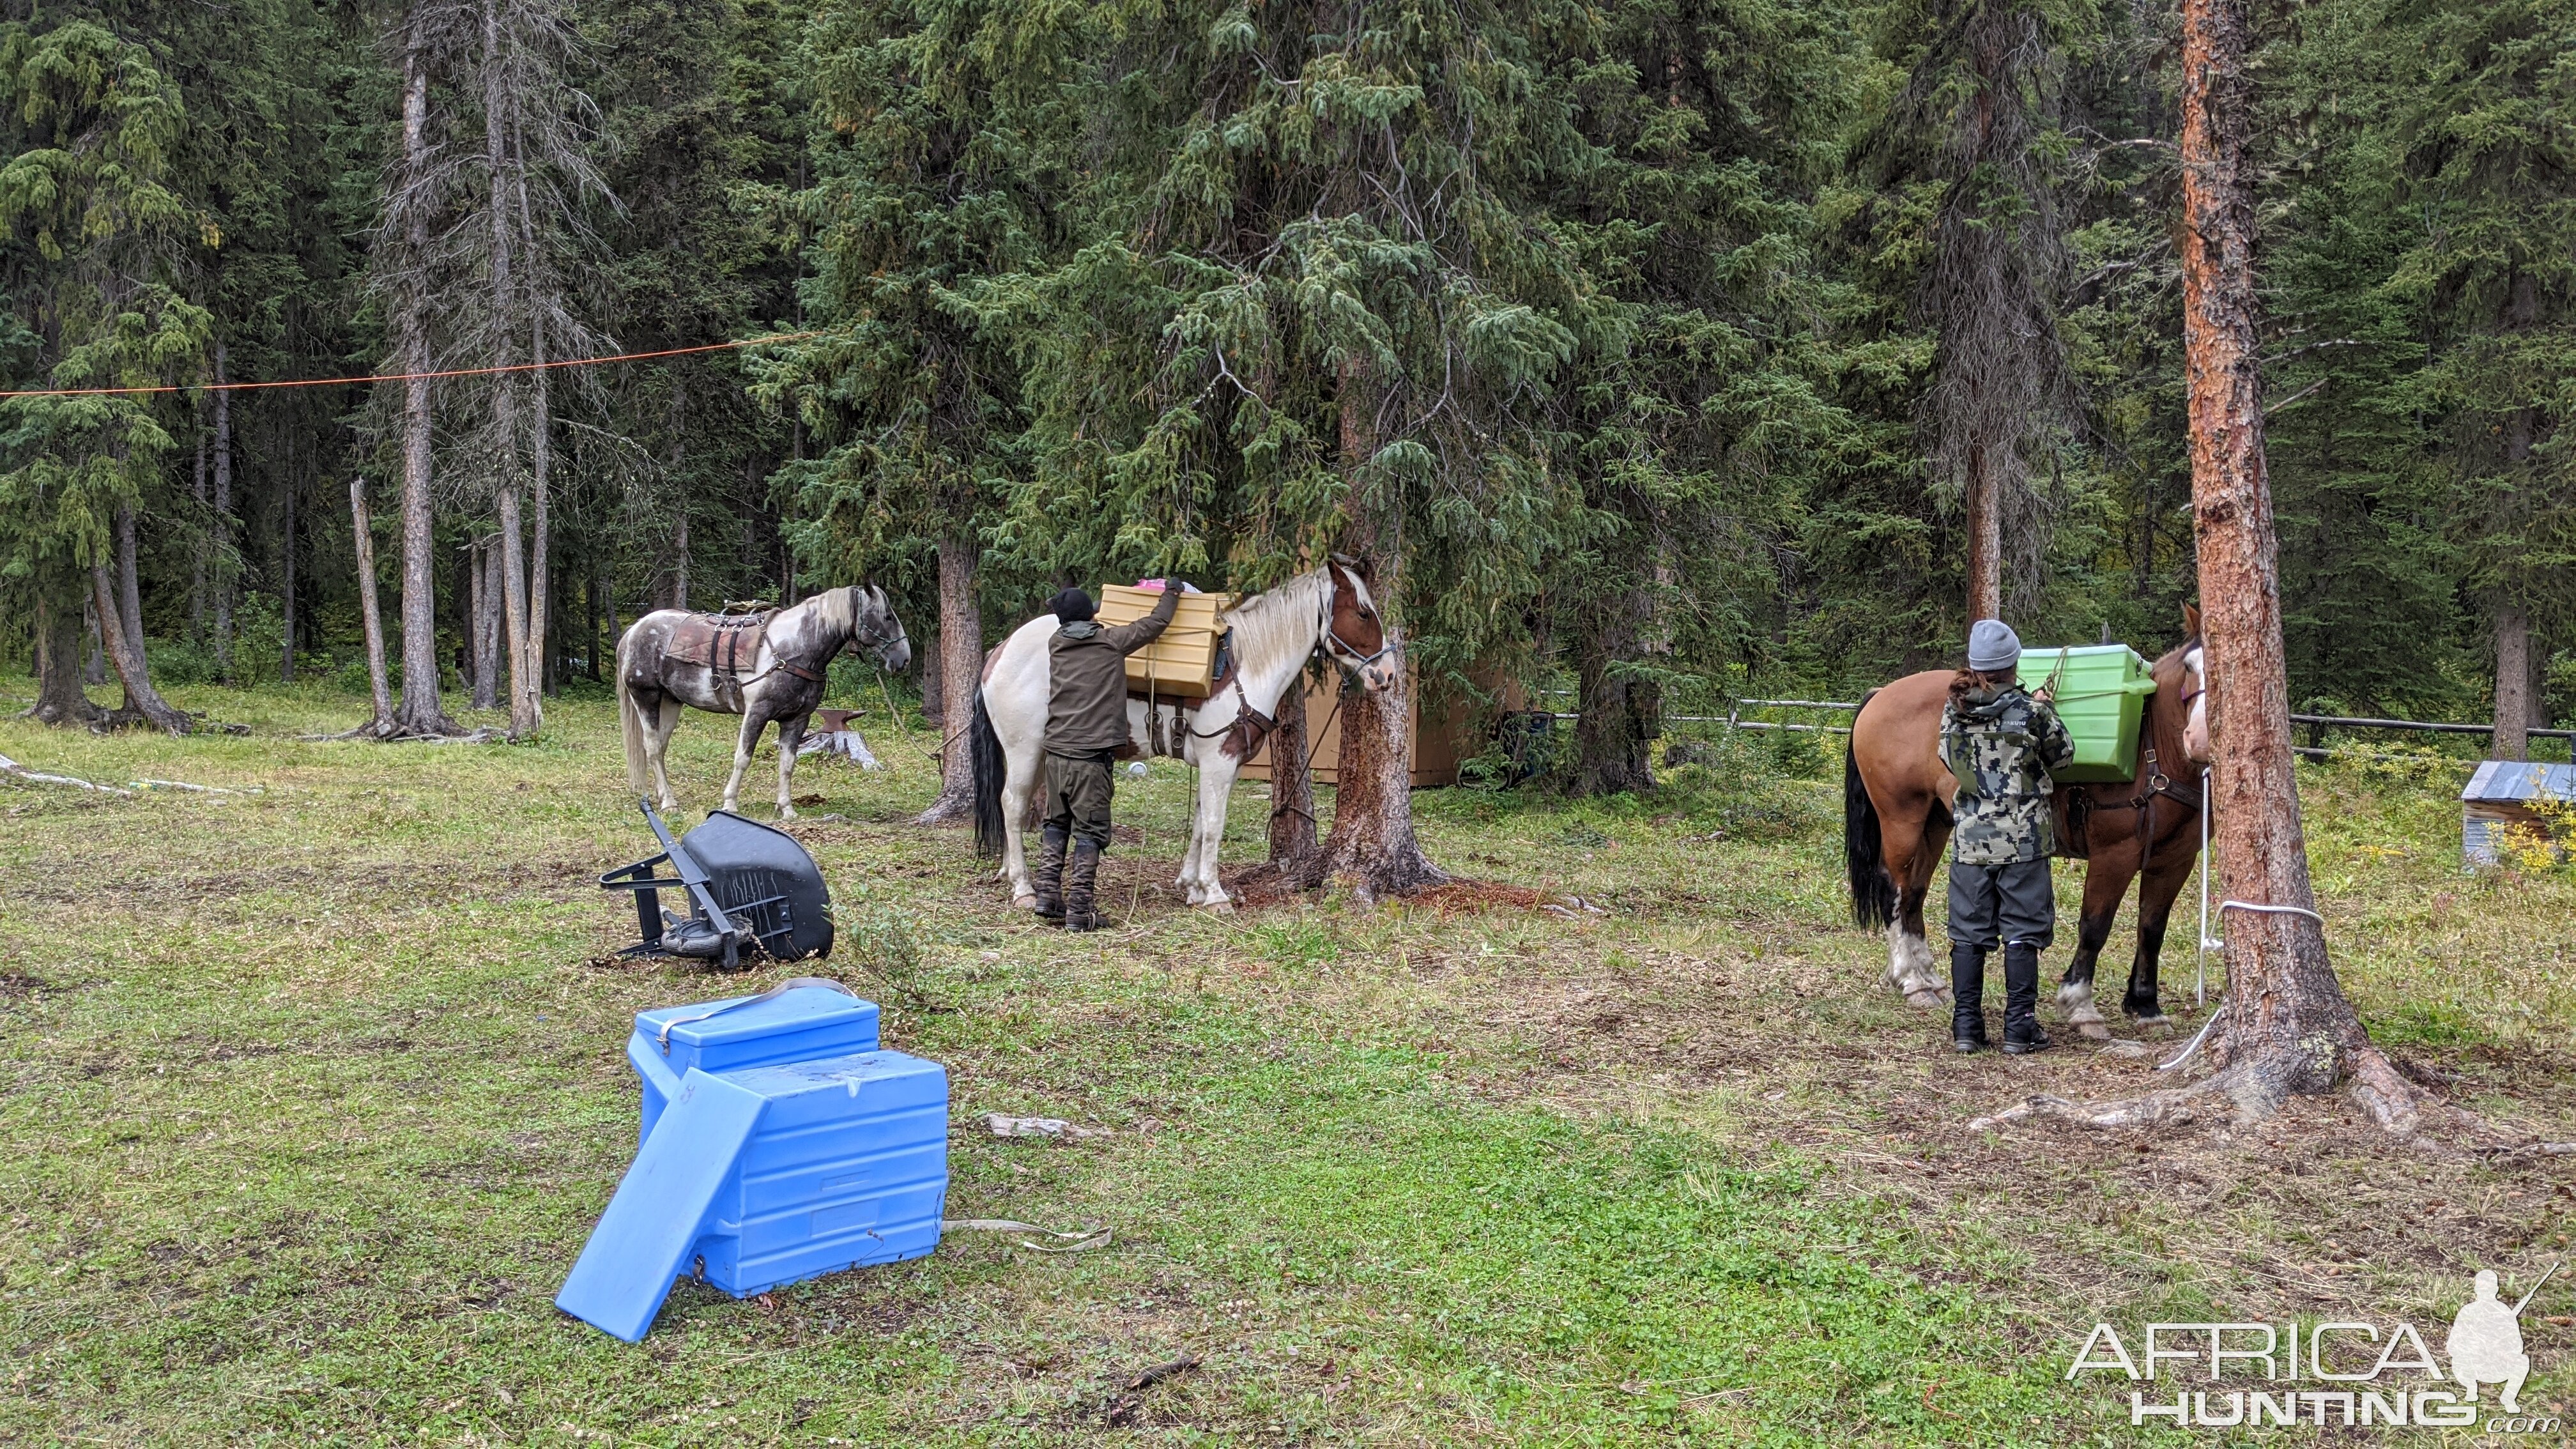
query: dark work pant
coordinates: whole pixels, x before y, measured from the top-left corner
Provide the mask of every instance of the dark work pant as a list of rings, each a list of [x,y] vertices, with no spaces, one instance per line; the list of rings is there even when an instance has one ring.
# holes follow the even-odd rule
[[[1948,935],[1953,943],[1991,950],[2000,944],[2028,944],[2045,951],[2052,943],[2055,920],[2054,888],[2048,858],[1994,865],[1951,863],[1948,892]]]
[[[1112,756],[1105,753],[1094,756],[1067,756],[1049,752],[1046,757],[1049,808],[1045,824],[1066,830],[1071,837],[1090,841],[1104,851],[1111,839],[1112,781]]]

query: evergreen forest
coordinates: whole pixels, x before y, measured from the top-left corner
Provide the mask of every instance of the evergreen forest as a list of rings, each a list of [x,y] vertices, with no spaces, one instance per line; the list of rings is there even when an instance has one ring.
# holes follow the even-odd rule
[[[1366,558],[1425,688],[1495,710],[1558,690],[1575,719],[1551,769],[1569,789],[1648,787],[1663,715],[1751,694],[1849,698],[1898,672],[1957,663],[1972,607],[1989,600],[2034,643],[2173,644],[2195,581],[2178,261],[2177,17],[2170,7],[2077,0],[1182,0],[816,0],[0,0],[0,650],[49,721],[192,726],[153,683],[325,680],[367,690],[366,616],[379,598],[392,732],[433,733],[477,707],[540,729],[547,696],[605,679],[617,631],[642,613],[880,583],[911,623],[923,702],[954,712],[939,660],[971,660],[1060,586],[1173,574],[1209,589],[1259,590],[1334,549]],[[2500,748],[2576,707],[2576,0],[2272,0],[2256,8],[2262,362],[2294,709],[2497,723]]]

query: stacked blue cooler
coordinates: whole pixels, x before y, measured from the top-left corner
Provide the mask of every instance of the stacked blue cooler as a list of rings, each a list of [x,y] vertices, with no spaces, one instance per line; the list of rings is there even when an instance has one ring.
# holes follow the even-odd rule
[[[946,1183],[947,1080],[943,1066],[878,1047],[878,1008],[831,986],[800,986],[772,996],[667,1008],[639,1014],[627,1053],[644,1084],[639,1152],[556,1301],[561,1308],[628,1342],[642,1339],[675,1277],[694,1273],[739,1298],[831,1271],[925,1256],[938,1244]]]

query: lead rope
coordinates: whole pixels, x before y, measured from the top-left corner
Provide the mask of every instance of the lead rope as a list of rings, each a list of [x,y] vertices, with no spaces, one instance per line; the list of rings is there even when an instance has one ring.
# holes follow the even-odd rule
[[[975,1231],[1035,1234],[1053,1241],[1047,1244],[1022,1238],[1016,1245],[1035,1252],[1059,1254],[1081,1252],[1110,1245],[1113,1239],[1112,1231],[1107,1225],[1079,1231],[1056,1231],[1015,1219],[941,1219],[941,1232]]]

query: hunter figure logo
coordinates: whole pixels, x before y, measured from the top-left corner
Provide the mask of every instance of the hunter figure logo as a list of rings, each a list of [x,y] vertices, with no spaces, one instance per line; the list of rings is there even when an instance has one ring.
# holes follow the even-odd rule
[[[2476,1401],[2481,1383],[2501,1383],[2500,1406],[2507,1415],[2519,1414],[2518,1395],[2531,1367],[2528,1355],[2524,1352],[2519,1319],[2522,1310],[2538,1290],[2538,1284],[2509,1310],[2498,1299],[2498,1277],[2493,1271],[2481,1271],[2475,1276],[2475,1297],[2458,1311],[2445,1346],[2452,1363],[2452,1376],[2467,1389],[2470,1400]]]
[[[2119,1372],[2134,1383],[2195,1376],[2214,1386],[2226,1377],[2261,1381],[2263,1389],[2175,1390],[2168,1402],[2143,1387],[2130,1392],[2130,1425],[2163,1420],[2175,1427],[2408,1426],[2460,1428],[2478,1423],[2482,1387],[2495,1385],[2497,1414],[2485,1423],[2489,1433],[2556,1433],[2561,1423],[2555,1415],[2525,1415],[2518,1398],[2533,1366],[2522,1333],[2522,1312],[2559,1269],[2555,1263],[2516,1302],[2501,1301],[2497,1273],[2481,1270],[2474,1276],[2473,1295],[2456,1313],[2444,1344],[2448,1375],[2415,1325],[2401,1320],[2385,1326],[2361,1322],[2274,1325],[2259,1323],[2150,1323],[2144,1326],[2143,1352],[2134,1358],[2116,1328],[2097,1322],[2067,1371],[2069,1381],[2087,1372]]]

